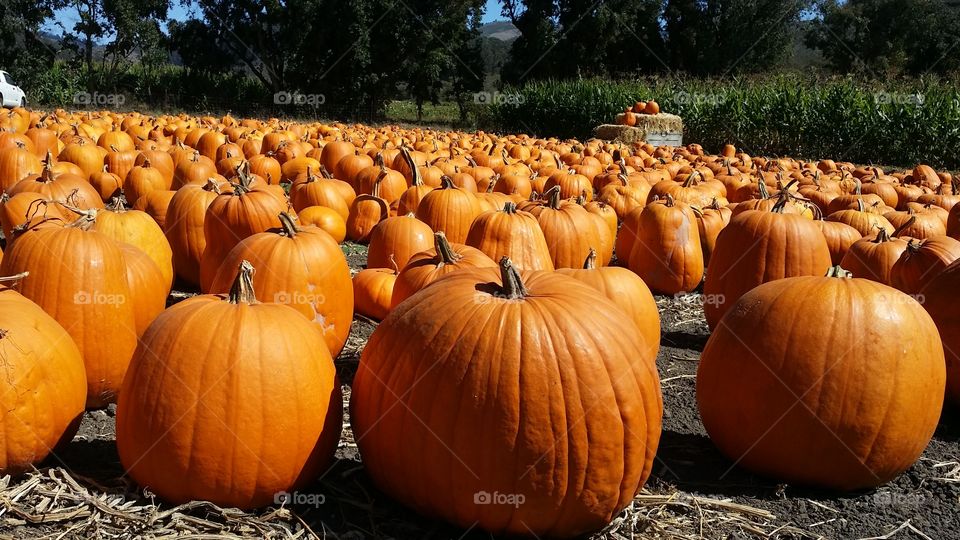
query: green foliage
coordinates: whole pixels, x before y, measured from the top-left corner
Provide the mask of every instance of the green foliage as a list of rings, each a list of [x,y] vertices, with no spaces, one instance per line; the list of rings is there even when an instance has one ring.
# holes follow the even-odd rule
[[[827,158],[863,163],[908,166],[923,162],[939,167],[960,168],[960,129],[960,88],[956,80],[928,78],[880,82],[846,78],[824,79],[792,75],[786,76],[716,80],[698,79],[646,79],[624,83],[595,80],[532,83],[508,92],[510,97],[488,108],[481,120],[480,128],[527,132],[542,136],[588,138],[595,126],[611,122],[624,107],[638,100],[657,99],[662,111],[682,116],[685,126],[684,141],[696,142],[715,152],[729,142],[751,154],[797,156],[814,159]]]

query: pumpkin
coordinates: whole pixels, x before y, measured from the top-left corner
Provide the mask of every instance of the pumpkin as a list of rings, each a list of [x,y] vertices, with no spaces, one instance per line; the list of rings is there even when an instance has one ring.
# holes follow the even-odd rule
[[[601,228],[606,229],[606,225],[600,222],[580,205],[575,202],[561,199],[561,191],[559,187],[553,187],[545,195],[548,204],[531,207],[530,213],[536,217],[542,231],[555,268],[580,268],[592,248],[604,255],[597,263],[604,266],[609,260],[604,252],[605,247],[612,255],[612,245],[608,246],[601,234]]]
[[[50,157],[45,163],[43,170],[39,174],[27,176],[6,191],[11,195],[27,191],[38,193],[49,199],[68,202],[72,206],[83,209],[98,208],[104,207],[100,194],[86,179],[69,173],[58,173],[54,171]]]
[[[476,196],[455,186],[449,177],[445,176],[441,180],[442,184],[440,188],[435,189],[424,196],[416,209],[416,217],[430,226],[433,231],[441,231],[445,233],[451,242],[462,243],[466,242],[470,227],[474,220],[481,212],[480,206]]]
[[[945,374],[943,351],[934,324],[919,303],[892,288],[865,279],[805,276],[788,278],[762,284],[734,301],[705,345],[697,375],[697,402],[706,430],[721,452],[740,466],[778,481],[839,490],[854,490],[880,486],[910,467],[925,448],[937,426],[943,401]]]
[[[171,249],[173,265],[179,278],[190,285],[198,286],[200,282],[200,268],[201,258],[206,245],[204,234],[204,221],[207,208],[221,192],[222,185],[210,179],[205,185],[191,184],[183,187],[176,192],[170,202],[168,209],[169,222],[164,232]]]
[[[464,527],[476,526],[493,534],[568,538],[600,529],[630,503],[649,475],[660,434],[662,403],[652,350],[623,311],[592,288],[570,277],[550,272],[517,272],[506,258],[499,268],[471,268],[449,275],[397,306],[375,330],[363,352],[353,386],[351,420],[367,470],[379,489],[426,515],[442,518]],[[522,497],[523,505],[483,504],[492,492]],[[396,445],[401,438],[417,444]],[[415,477],[402,472],[423,471]]]
[[[168,190],[172,186],[166,180],[160,169],[154,168],[149,160],[145,160],[143,164],[132,168],[127,175],[123,185],[124,193],[128,201],[131,205],[136,203],[139,198],[150,191],[161,190]]]
[[[14,231],[29,222],[34,222],[48,219],[53,220],[65,220],[67,212],[72,218],[73,214],[65,210],[58,204],[35,192],[24,192],[11,196],[5,193],[0,196],[0,227],[9,247],[14,237]]]
[[[434,248],[414,255],[406,265],[400,270],[393,288],[391,303],[391,309],[395,307],[401,302],[445,275],[468,268],[487,267],[492,267],[496,265],[493,260],[479,250],[467,245],[450,243],[443,232],[439,231],[433,234]]]
[[[18,285],[19,291],[42,308],[62,325],[79,347],[87,375],[87,408],[102,407],[115,400],[128,364],[137,344],[135,313],[123,250],[113,238],[94,230],[95,211],[90,211],[69,225],[31,229],[19,235],[0,263],[0,274],[9,275],[30,272]]]
[[[390,311],[393,292],[398,273],[397,266],[392,264],[392,268],[369,268],[362,270],[353,276],[353,285],[356,313],[368,318],[379,321],[385,318]]]
[[[317,327],[289,306],[257,302],[252,283],[252,266],[245,264],[228,296],[203,295],[184,300],[162,313],[148,329],[130,367],[116,412],[117,447],[121,463],[132,479],[173,504],[203,499],[220,505],[248,509],[273,503],[275,494],[310,484],[332,461],[342,427],[341,393],[331,356]]]
[[[254,261],[259,271],[252,277],[259,301],[287,304],[301,313],[320,330],[332,357],[336,357],[342,349],[349,333],[353,315],[354,302],[350,271],[343,253],[329,234],[315,227],[298,228],[289,214],[280,213],[281,228],[252,235],[240,241],[227,255],[208,289],[215,294],[228,292],[234,280],[236,269],[243,260]]]
[[[407,149],[403,148],[401,151],[400,157],[407,163],[407,168],[412,171],[411,176],[410,187],[403,193],[398,201],[397,212],[398,215],[405,215],[411,212],[416,212],[422,199],[433,190],[433,187],[425,184],[422,178],[419,168],[414,165],[413,158]]]
[[[629,259],[629,269],[639,275],[652,290],[661,294],[673,295],[682,292],[690,292],[699,286],[704,274],[703,253],[695,214],[688,204],[673,200],[672,195],[667,195],[665,200],[652,202],[637,214],[630,214],[638,220],[635,225],[636,237]]]
[[[379,196],[379,187],[375,184],[372,195],[362,194],[356,198],[350,206],[346,222],[346,228],[347,238],[354,242],[361,243],[368,243],[370,235],[376,226],[389,217],[390,212],[388,203]]]
[[[210,286],[220,267],[230,251],[245,238],[281,226],[279,215],[286,210],[286,204],[263,183],[257,183],[249,176],[242,173],[237,184],[233,184],[233,193],[224,193],[214,198],[207,208],[203,222],[205,245],[200,264],[200,285],[202,291],[208,291]]]
[[[37,305],[15,291],[4,287],[0,291],[0,355],[4,359],[0,366],[0,441],[0,470],[4,474],[16,474],[29,470],[47,457],[54,448],[70,441],[77,431],[83,414],[87,388],[83,361],[76,343],[58,322]],[[19,279],[27,276],[12,276]]]
[[[907,247],[907,240],[891,236],[885,228],[879,228],[875,234],[858,240],[851,245],[841,261],[840,266],[848,270],[854,277],[867,279],[888,285],[892,283],[891,272],[894,265],[900,258]]]
[[[824,236],[813,221],[796,214],[781,213],[785,205],[779,202],[773,211],[749,210],[735,215],[719,235],[708,267],[703,291],[705,296],[704,309],[708,326],[714,330],[725,312],[746,292],[763,283],[788,277],[824,275],[831,265],[831,255]]]
[[[651,187],[645,182],[629,183],[627,177],[623,175],[619,175],[618,183],[608,185],[601,189],[597,199],[612,207],[621,221],[631,212],[635,209],[645,207]]]
[[[166,228],[166,217],[170,202],[177,191],[169,190],[155,190],[142,195],[133,206],[133,208],[145,212],[153,218],[161,228]]]
[[[373,268],[384,268],[390,266],[391,255],[398,268],[403,268],[411,258],[416,254],[429,249],[433,246],[433,232],[430,227],[418,219],[412,213],[405,216],[390,217],[380,222],[373,230],[370,236],[367,260],[367,266]]]
[[[916,294],[942,271],[960,257],[960,241],[947,236],[935,236],[922,240],[908,239],[906,248],[892,267],[890,271],[890,285],[908,294]]]
[[[581,269],[560,268],[556,270],[557,273],[569,276],[596,289],[620,308],[633,320],[644,339],[646,346],[653,349],[652,354],[655,359],[659,349],[661,330],[659,312],[656,301],[649,288],[639,276],[626,268],[612,267],[597,267],[596,262],[596,252],[592,250]]]
[[[504,203],[503,209],[493,212],[485,212],[475,219],[468,234],[466,244],[477,249],[485,254],[493,261],[498,260],[505,256],[511,259],[516,268],[523,270],[554,270],[554,265],[544,235],[536,218],[530,213],[517,210],[517,205],[512,202]]]
[[[883,215],[897,231],[895,235],[919,239],[946,235],[946,223],[936,214],[932,211],[925,209],[918,211],[908,207],[908,210],[888,212]]]
[[[0,192],[7,190],[26,177],[40,174],[43,169],[43,164],[40,159],[35,155],[21,143],[21,144],[11,147],[0,149]]]
[[[96,213],[96,230],[120,242],[128,243],[142,250],[153,260],[163,277],[162,281],[166,294],[170,291],[174,278],[173,254],[170,244],[163,231],[153,218],[144,212],[136,210],[128,210],[121,199],[116,199],[104,210]]]
[[[90,176],[89,181],[90,185],[95,189],[104,203],[108,202],[113,198],[118,197],[122,194],[123,180],[118,176],[106,170],[106,165],[103,170]]]
[[[339,213],[332,209],[322,206],[310,206],[298,212],[298,219],[302,225],[313,225],[324,230],[338,243],[342,243],[346,237],[346,223]]]
[[[732,216],[732,211],[727,207],[720,206],[716,198],[710,205],[702,208],[690,206],[696,216],[704,265],[708,264],[716,242],[716,239],[720,232],[729,222]]]
[[[311,169],[307,169],[306,174],[291,187],[290,198],[292,206],[298,212],[304,208],[311,206],[325,206],[338,212],[344,220],[347,220],[350,212],[349,204],[342,195],[341,188],[334,184],[337,180],[315,176]]]
[[[162,271],[148,254],[139,248],[125,242],[117,242],[122,252],[131,294],[130,301],[134,309],[134,320],[137,336],[141,336],[152,321],[165,309],[170,287]]]
[[[852,245],[863,237],[860,232],[852,227],[841,222],[827,221],[822,219],[813,220],[821,231],[827,243],[828,248],[830,252],[832,264],[839,265]]]
[[[933,319],[938,329],[945,353],[946,369],[946,398],[954,406],[960,405],[960,350],[960,313],[956,308],[956,292],[960,283],[960,263],[954,262],[930,280],[920,291],[919,299],[928,313]]]

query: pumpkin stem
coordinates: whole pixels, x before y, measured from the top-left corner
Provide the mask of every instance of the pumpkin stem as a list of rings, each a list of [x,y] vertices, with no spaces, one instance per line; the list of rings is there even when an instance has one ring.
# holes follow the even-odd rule
[[[325,166],[321,164],[320,168],[320,172],[322,176],[326,179],[332,179],[334,178],[333,174],[328,171]]]
[[[509,201],[504,203],[502,211],[507,214],[515,214],[517,211],[517,207],[516,203],[512,201]]]
[[[127,210],[124,203],[124,198],[121,191],[119,196],[112,197],[110,201],[107,206],[108,210],[118,213],[123,213]]]
[[[0,277],[0,283],[4,283],[13,282],[19,281],[29,276],[29,271],[25,271],[14,275]]]
[[[463,256],[455,252],[450,245],[443,231],[439,231],[434,234],[435,248],[439,260],[438,267],[448,264],[453,264],[459,262],[463,257]]]
[[[766,199],[770,198],[765,181],[761,175],[758,181],[758,187],[761,200],[762,199]]]
[[[543,194],[543,198],[547,200],[547,206],[553,210],[559,209],[560,204],[560,200],[561,189],[559,185],[558,186],[554,186],[548,190]]]
[[[596,265],[597,255],[596,250],[592,247],[591,247],[588,255],[584,262],[583,269],[591,270],[596,269]]]
[[[697,179],[701,174],[700,172],[695,169],[689,173],[682,186],[687,188],[695,186],[699,183]]]
[[[499,262],[502,281],[501,293],[501,297],[512,300],[520,299],[526,297],[528,293],[517,271],[508,257],[504,256]]]
[[[676,204],[672,195],[668,193],[665,196],[664,202],[665,206],[670,207],[672,207]]]
[[[211,191],[217,194],[217,195],[221,194],[221,190],[217,181],[213,178],[208,178],[205,184],[202,189],[206,191]]]
[[[96,223],[97,210],[95,209],[83,210],[61,203],[61,206],[79,215],[79,219],[64,226],[66,228],[79,228],[82,230],[89,230]]]
[[[854,274],[837,265],[830,268],[826,273],[825,277],[836,278],[852,278]]]
[[[280,212],[279,217],[283,232],[288,238],[294,238],[299,231],[294,218],[292,215],[286,212]]]
[[[244,260],[239,264],[238,273],[231,287],[228,297],[228,301],[232,304],[238,304],[243,303],[252,305],[258,303],[253,286],[252,278],[256,270],[249,261]]]
[[[441,189],[453,189],[457,187],[453,182],[452,178],[444,174],[441,178]]]

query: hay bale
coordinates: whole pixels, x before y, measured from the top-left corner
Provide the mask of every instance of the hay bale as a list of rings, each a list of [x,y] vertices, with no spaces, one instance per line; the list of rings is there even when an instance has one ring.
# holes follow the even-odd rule
[[[594,131],[594,136],[599,139],[618,142],[625,144],[642,143],[648,142],[656,146],[663,145],[678,146],[682,144],[683,123],[679,116],[666,113],[662,113],[654,115],[638,115],[637,126],[606,124],[598,126]]]

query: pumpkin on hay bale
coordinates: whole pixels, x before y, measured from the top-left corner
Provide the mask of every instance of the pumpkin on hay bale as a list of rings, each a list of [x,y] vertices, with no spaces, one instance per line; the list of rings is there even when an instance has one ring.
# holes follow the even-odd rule
[[[649,142],[658,137],[662,138],[666,135],[675,135],[679,138],[683,132],[683,122],[679,116],[667,113],[635,115],[635,125],[609,124],[602,124],[594,129],[594,138],[610,141],[616,141],[626,144]]]

